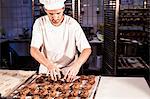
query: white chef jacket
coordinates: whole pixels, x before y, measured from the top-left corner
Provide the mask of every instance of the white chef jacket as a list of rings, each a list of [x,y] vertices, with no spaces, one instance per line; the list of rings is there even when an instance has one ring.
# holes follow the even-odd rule
[[[39,48],[42,46],[42,51],[41,51],[45,57],[51,60],[56,64],[59,68],[64,67],[70,64],[74,59],[77,54],[77,48],[79,52],[81,52],[86,48],[91,48],[91,47],[82,29],[77,21],[71,17],[66,15],[64,15],[64,19],[61,25],[57,27],[51,24],[50,19],[49,21],[48,15],[46,15],[41,17],[36,20],[33,26],[32,36],[31,45],[29,46]],[[40,64],[39,73],[47,73],[49,72],[46,66]]]

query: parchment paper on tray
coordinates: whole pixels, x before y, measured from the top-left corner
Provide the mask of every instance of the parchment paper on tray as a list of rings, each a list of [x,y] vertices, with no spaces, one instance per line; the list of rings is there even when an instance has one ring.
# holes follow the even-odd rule
[[[22,84],[30,77],[36,73],[36,71],[30,71],[16,70],[2,70],[1,68],[0,73],[0,91],[1,97],[6,97],[11,93],[18,87]]]

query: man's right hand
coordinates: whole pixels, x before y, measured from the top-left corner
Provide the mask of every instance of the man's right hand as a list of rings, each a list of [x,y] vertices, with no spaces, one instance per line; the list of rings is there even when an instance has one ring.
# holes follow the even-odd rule
[[[61,78],[60,73],[60,69],[50,60],[45,57],[45,55],[44,55],[40,52],[39,48],[33,47],[31,47],[30,50],[31,56],[35,58],[40,64],[42,64],[48,68],[52,81],[53,80],[58,81],[56,80]]]
[[[48,69],[52,80],[56,81],[61,78],[60,70],[57,66],[53,64],[54,65],[49,66]]]

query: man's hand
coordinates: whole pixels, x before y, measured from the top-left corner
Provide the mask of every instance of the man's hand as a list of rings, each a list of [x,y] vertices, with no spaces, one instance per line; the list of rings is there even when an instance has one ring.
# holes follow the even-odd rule
[[[49,72],[52,80],[56,81],[61,78],[60,70],[56,65],[52,64],[52,65],[48,67]]]
[[[67,67],[64,77],[64,80],[65,78],[67,82],[70,82],[75,78],[79,71],[80,67],[78,64],[74,63],[73,64]]]

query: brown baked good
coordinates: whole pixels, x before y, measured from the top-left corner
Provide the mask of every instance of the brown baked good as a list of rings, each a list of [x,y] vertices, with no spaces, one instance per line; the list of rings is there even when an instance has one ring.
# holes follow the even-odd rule
[[[51,87],[51,89],[56,90],[57,90],[57,89],[59,86],[59,84],[57,83],[53,83]]]
[[[35,94],[37,95],[33,95],[33,99],[40,99],[39,95]]]
[[[89,91],[87,90],[82,90],[80,96],[80,97],[85,98],[89,96]]]
[[[89,77],[85,75],[81,75],[80,78],[82,80],[87,80]]]
[[[57,93],[56,94],[56,90],[51,90],[50,92],[50,96],[53,97],[55,97]]]
[[[64,97],[60,96],[56,97],[53,99],[64,99]]]
[[[80,89],[80,87],[81,83],[74,83],[72,86],[73,91],[75,89]]]
[[[86,83],[83,87],[84,90],[90,90],[92,87],[93,86],[89,83]]]
[[[63,86],[63,90],[69,90],[70,88],[70,83],[65,83],[61,86]]]
[[[37,84],[36,83],[32,83],[27,86],[27,87],[31,89],[34,89],[35,88]]]
[[[70,96],[75,97],[77,97],[79,93],[79,90],[75,89],[76,90],[72,90],[70,94]]]
[[[95,75],[89,75],[89,79],[92,79],[90,78],[95,79]]]
[[[47,95],[48,94],[48,90],[44,90],[43,93],[43,95]]]
[[[32,91],[32,94],[37,95],[35,94],[39,94],[39,90],[40,89],[36,88]]]
[[[20,99],[25,99],[26,97],[26,95],[22,95],[21,94]]]
[[[19,93],[21,95],[25,95],[29,93],[30,91],[30,90],[27,86],[23,88]]]
[[[69,95],[68,99],[76,99],[76,97],[70,96]]]
[[[45,81],[44,77],[42,76],[38,78],[37,78],[35,82],[38,83],[44,83]]]
[[[51,99],[53,98],[49,95],[51,94],[47,94],[43,96],[42,99]]]
[[[60,94],[61,97],[65,97],[64,98],[69,96],[70,94],[69,90],[65,90],[61,92],[63,93]]]
[[[78,79],[76,79],[72,82],[75,83],[82,83],[82,81],[79,77]]]
[[[95,78],[90,78],[89,80],[88,78],[88,84],[89,82],[92,86],[95,82]]]

